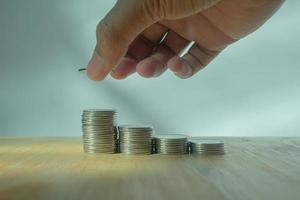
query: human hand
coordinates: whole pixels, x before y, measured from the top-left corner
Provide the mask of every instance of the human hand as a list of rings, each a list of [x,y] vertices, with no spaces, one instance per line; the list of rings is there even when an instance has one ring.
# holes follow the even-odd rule
[[[229,45],[259,28],[280,6],[284,0],[188,0],[184,1],[180,0],[119,0],[113,8],[97,26],[97,44],[92,57],[88,65],[87,72],[88,76],[94,80],[102,80],[110,73],[116,79],[121,79],[125,78],[131,74],[137,72],[144,77],[156,77],[160,75],[168,68],[174,72],[179,78],[186,78],[190,77],[207,65],[224,49]],[[181,51],[192,42],[190,41],[195,41],[186,55],[179,56]]]

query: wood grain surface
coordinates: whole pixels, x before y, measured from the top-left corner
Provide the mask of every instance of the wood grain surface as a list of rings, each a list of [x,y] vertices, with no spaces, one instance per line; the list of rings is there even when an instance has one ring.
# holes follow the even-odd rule
[[[166,199],[171,200],[228,199],[232,200],[285,199],[300,199],[300,138],[221,138],[225,141],[226,149],[226,156],[165,156],[159,155],[137,156],[128,156],[120,154],[98,155],[83,154],[81,140],[77,138],[16,138],[0,137],[0,200],[33,199],[31,200],[48,199],[60,200],[95,199],[110,200],[114,199],[131,200],[157,200]]]

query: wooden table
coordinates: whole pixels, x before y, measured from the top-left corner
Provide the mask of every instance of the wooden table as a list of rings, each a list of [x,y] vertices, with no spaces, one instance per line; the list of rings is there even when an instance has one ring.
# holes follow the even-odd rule
[[[207,200],[220,199],[240,200],[255,199],[278,199],[282,200],[295,199],[300,199],[300,138],[223,138],[226,144],[227,155],[223,156],[164,156],[160,155],[138,156],[128,156],[120,154],[104,155],[88,155],[83,153],[80,139],[72,138],[14,138],[0,137],[0,200],[7,200],[17,199],[28,200],[50,199],[57,200],[61,199],[66,200],[88,199],[156,200],[166,199],[171,200],[195,200],[203,199]]]

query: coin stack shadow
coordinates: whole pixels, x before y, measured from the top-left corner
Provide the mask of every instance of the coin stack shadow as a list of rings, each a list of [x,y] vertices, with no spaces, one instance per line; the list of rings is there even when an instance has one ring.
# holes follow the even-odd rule
[[[164,135],[156,135],[155,138],[156,148],[156,153],[161,154],[186,154],[187,152],[187,148],[188,136],[184,135],[174,134],[168,134]]]
[[[207,155],[224,155],[225,153],[224,146],[224,142],[223,142],[219,140],[207,139],[203,139],[199,140],[195,139],[196,140],[191,140],[190,145],[191,143],[191,152],[192,154]]]
[[[120,153],[129,154],[151,154],[152,152],[152,139],[153,127],[151,126],[144,126],[128,125],[118,126],[119,134],[120,143],[119,141],[120,148]]]
[[[85,152],[90,153],[112,153],[116,152],[116,145],[117,133],[115,129],[115,123],[116,111],[112,110],[84,110],[82,116],[82,120],[83,142],[83,148]]]

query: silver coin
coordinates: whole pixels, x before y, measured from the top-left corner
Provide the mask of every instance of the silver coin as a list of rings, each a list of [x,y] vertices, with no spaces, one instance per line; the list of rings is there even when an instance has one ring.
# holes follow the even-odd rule
[[[121,153],[130,154],[150,154],[152,151],[152,137],[153,127],[149,125],[121,125],[123,126],[118,126],[120,146],[120,151]]]
[[[165,140],[163,139],[168,140],[174,140],[187,139],[188,137],[189,136],[178,134],[165,134],[163,135],[155,135],[155,139],[156,138],[160,140]]]
[[[92,109],[88,109],[83,111],[81,118],[82,128],[82,139],[84,151],[88,153],[113,153],[116,148],[116,141],[117,135],[115,118],[116,120],[116,111],[111,109],[98,109],[100,110]]]
[[[211,145],[224,145],[224,141],[223,143],[221,140],[205,139],[201,139],[195,140],[195,139],[190,141],[194,144],[198,144]]]
[[[126,125],[121,125],[117,127],[120,129],[144,129],[142,130],[147,129],[153,129],[153,126],[149,125],[140,125],[128,124]]]
[[[197,140],[191,140],[191,150],[193,154],[210,155],[214,154],[217,155],[221,155],[225,154],[224,143],[224,142],[220,140],[210,139],[199,139]]]
[[[176,134],[166,134],[164,135],[155,135],[155,150],[156,150],[158,154],[186,154],[188,136],[184,135]]]

